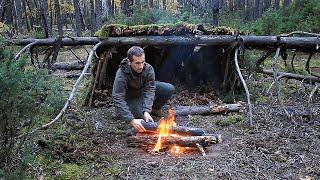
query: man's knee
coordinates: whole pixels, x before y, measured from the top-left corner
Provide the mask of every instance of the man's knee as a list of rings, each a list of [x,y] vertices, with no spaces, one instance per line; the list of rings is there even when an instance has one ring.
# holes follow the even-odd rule
[[[158,82],[157,80],[156,85],[156,93],[163,96],[170,96],[175,92],[175,88],[172,84],[163,82]]]

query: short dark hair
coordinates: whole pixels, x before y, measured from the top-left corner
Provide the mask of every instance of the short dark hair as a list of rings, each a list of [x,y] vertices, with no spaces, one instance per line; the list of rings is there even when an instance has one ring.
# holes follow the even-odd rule
[[[145,53],[143,49],[141,47],[137,46],[132,46],[127,52],[127,56],[130,61],[132,61],[133,56],[139,56],[137,57],[144,55]]]

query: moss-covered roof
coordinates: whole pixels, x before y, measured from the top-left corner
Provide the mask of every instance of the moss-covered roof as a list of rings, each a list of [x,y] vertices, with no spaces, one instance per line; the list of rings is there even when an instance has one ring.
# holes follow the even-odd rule
[[[121,24],[116,24],[104,25],[100,30],[95,33],[95,36],[102,38],[110,37],[129,36],[143,36],[147,35],[154,36],[168,36],[173,35],[177,36],[188,35],[232,35],[239,33],[239,30],[224,26],[214,27],[210,25],[202,24],[194,24],[179,23],[175,24],[153,24],[143,25],[129,26]]]

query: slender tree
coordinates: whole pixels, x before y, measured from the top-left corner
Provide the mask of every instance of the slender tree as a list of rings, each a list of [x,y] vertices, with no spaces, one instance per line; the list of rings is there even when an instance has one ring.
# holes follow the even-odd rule
[[[23,19],[22,14],[22,9],[21,0],[15,0],[16,15],[17,23],[18,30],[20,33],[24,33]]]
[[[95,13],[96,23],[95,27],[98,28],[100,28],[102,24],[102,4],[101,0],[95,0]]]
[[[79,0],[73,0],[74,9],[75,9],[74,13],[75,19],[76,23],[75,21],[75,25],[76,29],[75,27],[76,36],[82,36],[82,31],[83,27],[82,29],[81,19],[80,10],[81,12]]]
[[[91,17],[90,21],[91,23],[90,22],[91,26],[90,28],[91,30],[91,36],[93,36],[96,30],[96,26],[95,13],[94,4],[94,0],[90,0],[90,16],[91,14],[90,18]]]

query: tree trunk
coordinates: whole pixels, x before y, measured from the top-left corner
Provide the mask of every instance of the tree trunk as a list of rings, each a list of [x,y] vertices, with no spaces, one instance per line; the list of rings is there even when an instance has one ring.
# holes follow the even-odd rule
[[[50,20],[52,20],[49,17],[49,13],[48,2],[46,1],[42,1],[40,5],[41,7],[41,14],[43,25],[45,31],[46,37],[52,37],[52,29]]]
[[[255,0],[255,17],[253,18],[257,19],[260,18],[262,14],[263,2],[262,0]]]
[[[75,27],[76,36],[82,36],[82,30],[81,17],[80,10],[81,12],[79,0],[73,0],[74,10],[75,8],[75,14],[74,14],[76,22],[75,23],[76,29]]]
[[[253,2],[253,0],[246,0],[246,16],[245,20],[248,21],[252,21],[254,18]]]
[[[96,15],[95,13],[96,17],[95,15],[96,19],[96,26],[95,24],[96,29],[97,29],[101,28],[102,22],[102,4],[101,0],[95,0],[95,11]]]
[[[25,0],[22,0],[22,12],[23,14],[27,14],[27,11],[26,4]],[[28,21],[27,16],[24,16],[24,22],[26,26],[28,32],[30,32],[30,26]]]
[[[162,0],[162,6],[164,10],[167,10],[167,4],[166,0]]]
[[[274,9],[278,10],[280,7],[280,0],[275,0],[274,3]]]
[[[17,22],[18,32],[22,34],[24,33],[23,19],[22,14],[22,9],[21,0],[15,0],[16,16]]]
[[[94,4],[94,0],[90,0],[90,16],[91,14],[90,18],[91,17],[90,21],[91,23],[90,22],[91,26],[90,28],[91,32],[91,36],[93,36],[96,31],[96,25],[95,27],[96,23],[95,14]]]
[[[284,5],[285,7],[289,7],[291,3],[291,0],[284,0]]]
[[[60,7],[59,0],[54,0],[54,7],[56,15],[57,20],[57,24],[58,32],[59,37],[63,37],[63,33],[61,19]]]
[[[211,5],[213,17],[213,24],[214,26],[218,26],[219,24],[219,15],[220,5],[219,1],[215,0],[211,0]]]
[[[265,0],[264,3],[264,11],[268,10],[271,6],[271,4],[272,0]]]

